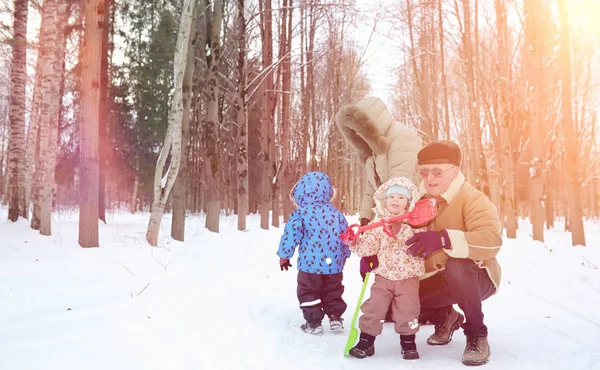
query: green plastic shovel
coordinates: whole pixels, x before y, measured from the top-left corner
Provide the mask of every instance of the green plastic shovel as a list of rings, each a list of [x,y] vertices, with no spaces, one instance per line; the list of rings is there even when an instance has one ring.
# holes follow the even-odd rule
[[[363,299],[370,275],[370,272],[367,272],[365,277],[359,297],[354,313],[351,323],[351,329],[347,341],[344,351],[345,356],[349,355],[349,351],[354,345],[359,335],[359,331],[356,327],[356,323],[358,315]]]

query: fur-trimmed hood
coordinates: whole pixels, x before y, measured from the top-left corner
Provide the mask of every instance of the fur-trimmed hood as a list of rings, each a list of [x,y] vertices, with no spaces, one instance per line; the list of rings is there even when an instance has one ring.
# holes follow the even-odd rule
[[[342,106],[335,116],[335,121],[341,133],[351,144],[355,149],[360,159],[360,163],[364,164],[367,158],[374,154],[379,155],[387,153],[389,142],[387,135],[393,123],[393,119],[391,114],[384,102],[380,99],[375,97],[368,97],[354,104]]]
[[[377,188],[391,178],[403,176],[416,182],[420,178],[415,170],[417,161],[417,154],[421,148],[421,144],[417,131],[393,119],[391,113],[380,98],[370,97],[361,100],[355,104],[343,106],[337,113],[335,117],[336,124],[344,137],[355,149],[357,160],[365,169],[365,192],[361,202],[360,217],[372,220],[374,216],[372,210],[374,206],[372,197]]]
[[[385,195],[388,188],[394,185],[398,185],[402,186],[406,188],[410,191],[412,198],[409,205],[409,211],[413,210],[416,202],[420,199],[421,196],[419,190],[415,184],[409,179],[405,177],[394,177],[389,180],[380,186],[375,192],[373,198],[375,205],[373,211],[377,216],[382,217],[388,217],[392,216],[385,206]]]

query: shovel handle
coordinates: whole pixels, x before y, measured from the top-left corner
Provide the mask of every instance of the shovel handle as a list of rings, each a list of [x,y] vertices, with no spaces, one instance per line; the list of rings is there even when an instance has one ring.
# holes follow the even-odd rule
[[[395,216],[377,221],[364,226],[360,226],[359,224],[353,224],[348,227],[345,232],[340,235],[340,237],[344,242],[351,241],[355,240],[361,234],[365,231],[379,227],[383,225],[384,231],[387,235],[392,235],[391,224],[397,222],[401,221],[409,217],[409,212],[401,215]]]

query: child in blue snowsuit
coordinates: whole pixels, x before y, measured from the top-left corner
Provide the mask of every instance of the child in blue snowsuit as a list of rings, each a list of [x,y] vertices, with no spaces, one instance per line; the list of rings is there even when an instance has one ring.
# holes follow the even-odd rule
[[[285,226],[277,254],[280,258],[281,271],[292,266],[289,261],[298,245],[298,263],[297,294],[306,322],[300,327],[303,331],[312,334],[323,334],[322,320],[327,313],[332,331],[343,331],[342,315],[348,306],[342,298],[344,287],[342,283],[345,261],[351,254],[349,247],[340,239],[340,235],[347,229],[348,224],[342,213],[331,204],[333,188],[328,176],[320,172],[309,172],[303,176],[292,190],[293,198],[298,207],[291,215]]]

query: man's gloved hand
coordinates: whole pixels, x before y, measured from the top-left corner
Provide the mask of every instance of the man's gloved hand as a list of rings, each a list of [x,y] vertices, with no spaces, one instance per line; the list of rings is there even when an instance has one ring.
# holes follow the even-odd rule
[[[449,236],[446,230],[444,229],[439,231],[431,230],[417,233],[412,237],[406,241],[406,245],[409,246],[407,253],[416,257],[424,258],[428,256],[432,253],[443,248],[447,249],[451,249],[451,244]]]
[[[290,259],[280,258],[280,268],[282,272],[285,269],[287,271],[289,267],[292,267],[292,265],[289,260]]]
[[[365,226],[370,223],[370,220],[367,218],[361,218],[360,221],[360,226]]]
[[[378,267],[379,263],[377,256],[378,255],[372,255],[374,256],[363,257],[361,258],[360,263],[360,272],[363,282],[365,279],[367,271],[368,272],[370,272],[377,267]]]

